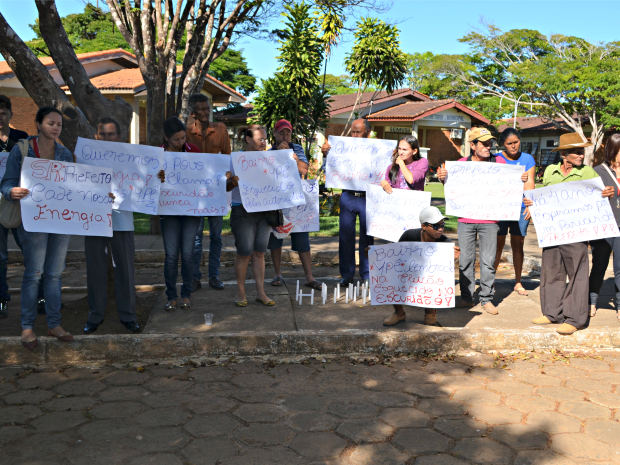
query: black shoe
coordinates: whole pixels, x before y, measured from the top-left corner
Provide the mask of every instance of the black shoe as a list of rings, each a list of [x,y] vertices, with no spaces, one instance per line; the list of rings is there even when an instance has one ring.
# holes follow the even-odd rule
[[[220,290],[224,289],[224,285],[222,281],[217,277],[213,277],[209,279],[209,286],[215,289]]]
[[[1,300],[0,303],[0,318],[7,318],[8,316],[8,301],[5,300]]]
[[[192,292],[196,290],[201,288],[201,281],[198,279],[193,279],[192,286]]]
[[[40,314],[46,314],[45,305],[45,299],[43,298],[37,300],[37,313]]]
[[[87,321],[83,330],[85,334],[89,334],[94,333],[97,329],[98,327],[103,321],[100,323],[95,323],[89,322]]]
[[[349,286],[350,283],[351,285],[352,279],[343,278],[340,282],[340,285],[343,286]]]
[[[130,322],[126,322],[124,323],[127,329],[131,331],[132,333],[136,333],[140,331],[140,328],[136,321],[132,321]]]

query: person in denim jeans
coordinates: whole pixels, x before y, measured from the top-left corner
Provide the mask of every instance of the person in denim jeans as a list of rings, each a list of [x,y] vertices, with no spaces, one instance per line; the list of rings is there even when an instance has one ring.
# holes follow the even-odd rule
[[[235,304],[239,307],[244,307],[248,305],[245,286],[245,280],[248,266],[251,260],[253,273],[256,285],[257,293],[256,300],[267,306],[272,306],[276,303],[266,295],[264,288],[265,266],[265,256],[271,231],[271,227],[267,222],[266,212],[247,212],[243,206],[239,188],[239,178],[234,173],[234,169],[231,158],[231,170],[227,175],[227,181],[226,188],[228,192],[232,192],[232,207],[230,219],[232,232],[235,238],[235,244],[237,251],[234,266],[238,289]],[[239,129],[239,136],[246,144],[248,151],[265,151],[266,147],[267,134],[264,127],[256,125]]]
[[[183,283],[181,289],[182,304],[180,309],[187,310],[191,308],[190,298],[192,291],[192,281],[194,270],[194,242],[199,223],[200,216],[160,216],[161,230],[165,252],[164,276],[168,301],[165,307],[166,311],[171,312],[175,311],[178,297],[176,286],[178,271],[179,249],[181,250],[181,273]],[[186,143],[186,127],[177,117],[171,117],[164,124],[164,134],[165,142],[163,146],[167,152],[190,152],[199,153],[200,149],[195,145]]]
[[[33,232],[27,232],[21,224],[18,228],[18,235],[22,244],[25,270],[22,282],[21,302],[22,346],[33,351],[37,346],[37,339],[33,329],[37,311],[37,302],[39,282],[43,273],[45,274],[45,306],[48,329],[47,335],[56,337],[63,342],[73,341],[73,337],[61,327],[61,275],[65,266],[65,258],[71,235]],[[55,107],[42,107],[37,113],[35,120],[39,135],[28,138],[28,157],[70,162],[74,162],[74,157],[68,149],[56,142],[62,130],[62,115]],[[7,200],[19,200],[29,195],[28,189],[19,187],[22,158],[21,149],[18,144],[11,150],[7,163],[6,172],[0,184],[0,191]]]

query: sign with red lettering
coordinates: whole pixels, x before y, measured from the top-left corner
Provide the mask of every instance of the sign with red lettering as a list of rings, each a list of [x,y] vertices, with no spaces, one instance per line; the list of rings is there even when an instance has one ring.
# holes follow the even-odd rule
[[[239,177],[239,190],[243,206],[249,212],[255,212],[279,210],[298,206],[306,203],[296,162],[293,156],[293,150],[288,150],[233,152],[231,156],[235,175]]]
[[[620,232],[608,199],[601,196],[604,185],[600,177],[591,180],[567,182],[532,190],[525,191],[525,196],[533,201],[534,205],[529,208],[536,230],[539,247],[547,247],[619,236]]]
[[[142,145],[86,139],[79,137],[74,152],[79,163],[95,166],[111,168],[113,173],[113,179],[112,192],[118,199],[115,204],[115,209],[145,213],[156,216],[158,210],[161,182],[157,175],[163,168],[163,148]]]
[[[387,168],[391,163],[392,155],[398,141],[367,138],[360,138],[329,136],[329,143],[331,147],[327,157],[326,166],[326,187],[361,191],[365,191],[368,184],[379,185],[385,174]]]
[[[446,161],[446,167],[448,174],[444,189],[446,205],[446,214],[468,219],[498,221],[516,221],[520,218],[524,183],[520,180],[525,168],[521,165],[510,165],[498,163],[468,161],[470,162]]]
[[[450,243],[424,242],[401,242],[392,244],[371,247],[369,253],[370,275],[370,288],[372,305],[391,305],[395,304],[431,308],[451,308],[455,306],[454,252],[454,244]]]
[[[37,232],[91,236],[112,237],[112,211],[114,200],[107,195],[112,191],[113,176],[112,169],[73,163],[27,157],[24,161],[21,173],[20,186],[29,190],[29,195],[21,200],[21,212],[24,229],[29,232]]]
[[[164,163],[163,168],[166,173],[166,181],[161,186],[158,215],[214,216],[224,216],[226,212],[227,199],[226,190],[226,173],[230,168],[230,155],[176,152],[164,152]]]

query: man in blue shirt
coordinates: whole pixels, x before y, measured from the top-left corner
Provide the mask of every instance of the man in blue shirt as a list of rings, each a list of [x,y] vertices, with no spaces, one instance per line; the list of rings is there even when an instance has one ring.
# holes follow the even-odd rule
[[[302,145],[291,143],[292,131],[292,126],[289,121],[282,119],[275,124],[273,135],[274,134],[275,142],[270,150],[283,150],[292,149],[294,153],[293,156],[297,164],[300,178],[307,174],[309,164]],[[308,232],[300,232],[296,233],[290,233],[292,250],[297,251],[301,261],[305,276],[305,286],[318,290],[322,289],[322,284],[314,279],[312,274],[310,245]],[[272,286],[282,286],[284,282],[281,272],[281,263],[283,240],[276,238],[272,233],[269,238],[268,249],[270,250],[275,271],[275,276],[272,282]]]

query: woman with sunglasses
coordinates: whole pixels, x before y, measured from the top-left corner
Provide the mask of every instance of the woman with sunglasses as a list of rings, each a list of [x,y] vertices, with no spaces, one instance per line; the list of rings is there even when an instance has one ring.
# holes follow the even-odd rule
[[[404,232],[398,242],[452,242],[443,232],[447,218],[443,215],[437,207],[430,206],[421,211],[419,217],[421,225],[420,229],[411,229]],[[394,313],[384,320],[383,326],[392,326],[397,324],[406,320],[406,315],[404,311],[403,305],[394,305]],[[433,325],[437,323],[436,314],[436,309],[431,309],[425,308],[424,325]],[[459,247],[455,246],[455,260],[459,258],[460,252]]]

